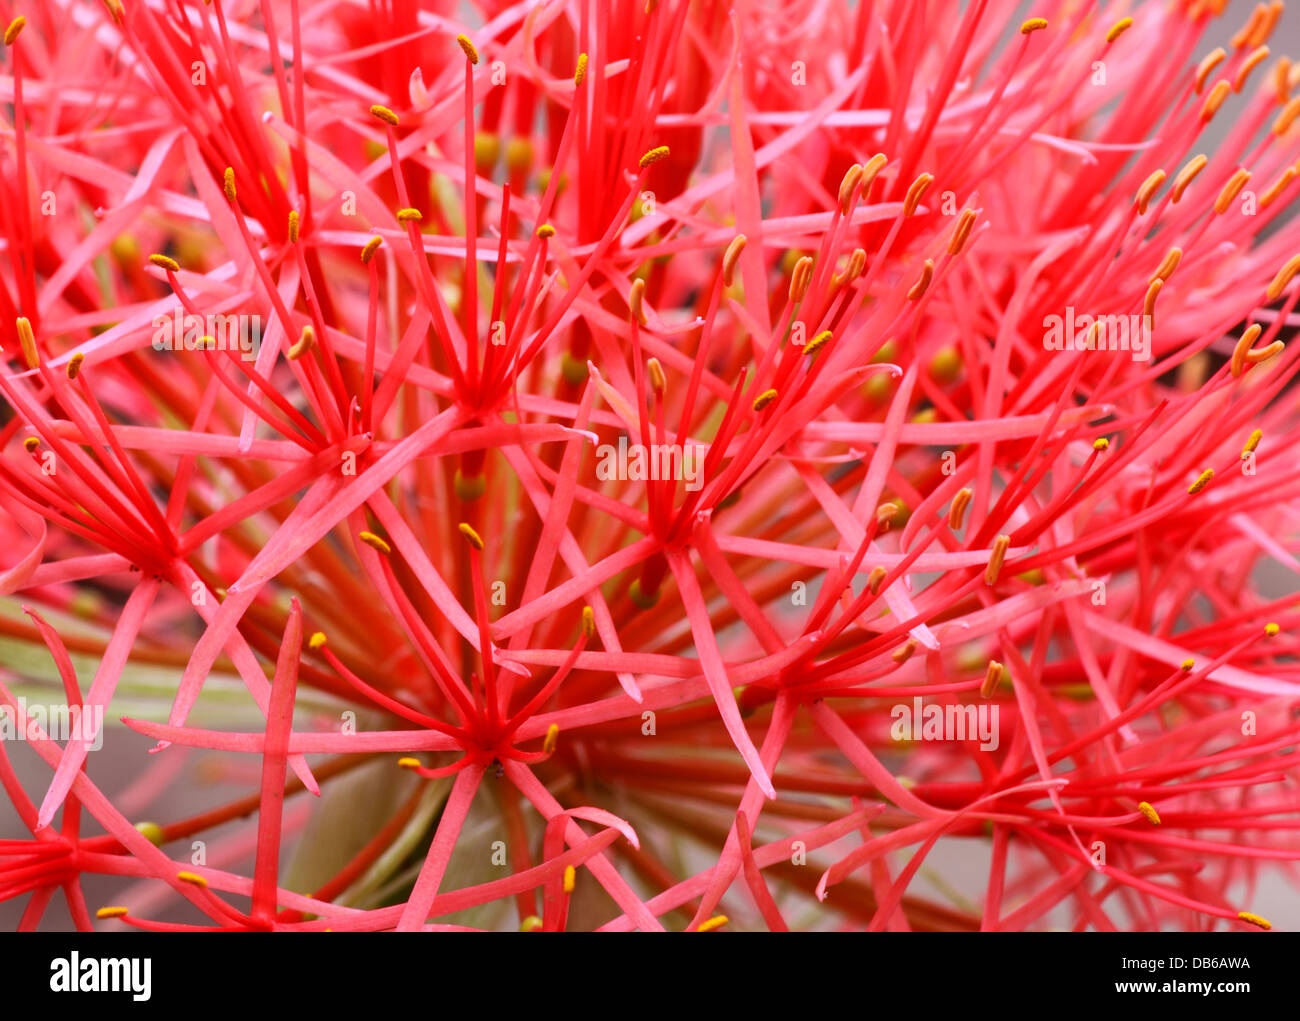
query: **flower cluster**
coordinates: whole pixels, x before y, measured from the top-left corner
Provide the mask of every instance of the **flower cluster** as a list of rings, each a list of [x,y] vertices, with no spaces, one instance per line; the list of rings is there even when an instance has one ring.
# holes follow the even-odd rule
[[[1256,885],[1294,879],[1300,758],[1298,352],[1285,344],[1300,300],[1300,69],[1267,49],[1282,3],[1263,4],[1217,49],[1222,2],[1110,4],[1049,0],[1022,23],[1011,0],[726,5],[715,0],[404,0],[368,5],[299,0],[103,0],[103,6],[19,0],[4,37],[0,150],[0,781],[12,806],[0,846],[0,896],[32,930],[60,893],[77,928],[341,930],[1270,928]]]

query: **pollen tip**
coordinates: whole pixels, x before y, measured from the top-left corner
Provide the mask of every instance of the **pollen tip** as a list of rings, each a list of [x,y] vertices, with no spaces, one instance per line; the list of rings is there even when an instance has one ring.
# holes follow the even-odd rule
[[[412,770],[421,768],[422,764],[418,758],[406,756],[398,759],[397,764],[398,768]]]
[[[558,724],[552,723],[548,728],[543,744],[543,752],[548,755],[553,754],[557,746],[560,729]]]
[[[640,168],[644,169],[657,162],[670,156],[670,148],[666,145],[653,148],[648,151],[640,158],[639,163]]]
[[[4,36],[4,42],[6,46],[12,46],[20,34],[27,23],[27,19],[23,15],[19,15],[11,21],[6,30]]]
[[[418,222],[422,220],[422,213],[417,209],[408,207],[397,210],[396,218],[400,222]]]
[[[462,522],[457,526],[460,532],[475,550],[481,551],[485,548],[484,543],[478,532],[468,523]]]
[[[759,395],[752,403],[752,409],[756,412],[761,411],[779,396],[777,389],[768,389]]]
[[[396,127],[399,123],[399,118],[392,110],[383,105],[375,104],[370,107],[370,112],[373,116],[387,124]]]
[[[833,338],[833,334],[831,330],[826,330],[819,333],[810,341],[805,345],[804,354],[808,356],[814,355]]]
[[[578,55],[574,76],[574,81],[575,87],[580,87],[585,80],[587,74],[588,62],[588,56],[585,52]]]
[[[987,585],[992,586],[996,584],[1010,541],[1009,535],[1003,534],[997,537],[994,543],[984,578]]]
[[[300,215],[297,210],[291,210],[288,215],[288,236],[290,244],[295,244],[299,241],[300,223]]]
[[[925,192],[934,180],[934,176],[927,172],[922,172],[911,184],[904,200],[902,214],[904,218],[911,217],[915,212]]]
[[[530,915],[521,922],[519,929],[520,932],[532,932],[541,931],[543,927],[543,920],[538,916],[534,915]]]
[[[107,906],[99,908],[96,912],[96,918],[102,920],[124,917],[128,914],[128,908],[121,906]],[[7,36],[5,41],[9,42]]]
[[[732,239],[724,253],[722,264],[722,279],[724,286],[729,287],[733,285],[735,268],[742,253],[747,243],[747,237],[743,234],[739,234]]]
[[[466,34],[459,34],[456,38],[457,43],[465,54],[471,65],[477,65],[479,61],[479,55],[475,46]]]
[[[1001,681],[1004,671],[1003,665],[995,660],[990,660],[987,667],[985,677],[981,685],[980,692],[981,697],[986,699],[991,697]]]
[[[1109,438],[1101,437],[1093,441],[1093,449],[1099,452],[1107,450],[1109,446]]]
[[[596,625],[594,611],[592,607],[584,605],[581,616],[583,634],[589,641],[595,637],[596,631]]]
[[[364,543],[385,556],[391,555],[392,550],[390,544],[381,537],[374,533],[367,531],[361,531],[358,538]]]
[[[361,258],[363,265],[369,264],[375,253],[383,243],[383,236],[376,235],[367,241],[361,251]]]
[[[1198,477],[1188,488],[1188,493],[1194,495],[1203,490],[1213,478],[1215,473],[1212,469],[1205,469]]]
[[[708,932],[716,930],[728,924],[730,919],[724,915],[718,915],[710,918],[700,924],[697,930],[699,932]]]
[[[328,640],[326,634],[321,631],[315,631],[310,638],[308,643],[310,650],[318,650],[325,646]]]
[[[75,380],[78,376],[85,359],[85,354],[82,352],[76,352],[71,357],[66,367],[66,375],[69,380]]]
[[[187,871],[177,872],[176,878],[180,881],[202,888],[208,887],[208,881],[202,876],[196,873]]]
[[[1027,35],[1047,28],[1048,22],[1046,18],[1037,17],[1028,19],[1021,24],[1020,29],[1021,34]]]
[[[644,279],[639,278],[632,282],[629,293],[629,312],[638,324],[643,327],[647,325],[647,320],[644,308],[644,299],[645,283]]]
[[[1140,811],[1152,825],[1160,825],[1161,821],[1158,812],[1149,802],[1143,801],[1138,806]]]
[[[1239,920],[1255,926],[1264,930],[1271,930],[1272,926],[1271,922],[1267,919],[1259,915],[1248,912],[1239,912],[1237,916]]]
[[[554,236],[556,231],[553,225],[549,224],[543,224],[536,229],[536,236],[541,239],[548,239]]]
[[[29,436],[23,440],[23,446],[28,453],[34,453],[40,446],[40,438],[36,436]]]
[[[652,389],[657,395],[662,396],[666,389],[666,377],[660,362],[656,357],[651,357],[647,362],[647,368]]]
[[[224,172],[223,177],[223,190],[226,197],[229,202],[234,203],[236,199],[235,172],[232,167],[227,167]]]
[[[179,264],[173,259],[165,255],[158,253],[154,253],[149,256],[148,261],[153,265],[171,272],[178,272],[180,268]]]
[[[1257,449],[1263,435],[1262,430],[1256,429],[1250,434],[1241,454],[1241,458],[1245,459]]]
[[[20,316],[15,319],[15,327],[19,337],[21,348],[27,368],[32,371],[40,366],[40,357],[29,318]]]
[[[1130,17],[1125,17],[1116,22],[1107,32],[1106,39],[1107,43],[1113,43],[1131,27],[1134,20]]]
[[[571,895],[575,889],[576,883],[576,869],[571,865],[565,867],[562,880],[563,892],[567,895]]]
[[[300,337],[289,349],[287,355],[290,360],[297,360],[310,351],[315,343],[315,335],[313,327],[309,325],[304,325]]]
[[[1274,637],[1280,633],[1280,626],[1274,622],[1269,622],[1265,628],[1265,633],[1267,637]]]
[[[1180,667],[1184,672],[1191,672],[1195,666],[1195,659],[1188,657],[1181,662]]]

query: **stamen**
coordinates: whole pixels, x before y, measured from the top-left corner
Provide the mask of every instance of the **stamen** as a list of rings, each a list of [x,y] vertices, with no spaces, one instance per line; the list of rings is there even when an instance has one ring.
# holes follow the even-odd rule
[[[1231,90],[1230,83],[1226,80],[1220,80],[1214,86],[1207,97],[1201,111],[1201,122],[1207,122],[1213,118],[1223,104]]]
[[[299,241],[300,223],[300,215],[297,210],[291,210],[288,215],[288,236],[291,244],[295,244]]]
[[[1239,912],[1237,916],[1239,920],[1258,927],[1265,930],[1271,930],[1272,926],[1271,922],[1267,919],[1259,915],[1247,912]]]
[[[1143,308],[1143,315],[1149,318],[1153,325],[1154,317],[1154,310],[1155,304],[1164,282],[1162,278],[1158,277],[1151,281],[1145,294]]]
[[[761,411],[779,396],[778,391],[774,389],[768,389],[762,393],[753,401],[752,408],[755,412]]]
[[[177,873],[176,878],[180,881],[203,888],[205,888],[209,885],[207,880],[199,874],[187,871]]]
[[[948,249],[949,255],[955,257],[960,253],[969,237],[974,225],[977,215],[973,209],[966,208],[960,215],[949,243]]]
[[[852,210],[852,203],[855,191],[863,176],[863,167],[856,163],[851,166],[842,179],[838,194],[838,202],[842,215],[846,217],[850,215]]]
[[[27,23],[25,16],[19,15],[13,19],[7,28],[4,35],[4,44],[7,46],[12,46]]]
[[[223,179],[223,190],[227,200],[233,204],[236,200],[236,196],[235,177],[233,167],[227,167],[224,172]]]
[[[481,551],[485,548],[482,539],[474,528],[467,523],[461,522],[457,528],[474,549]]]
[[[310,351],[315,343],[314,329],[309,325],[304,325],[299,340],[292,345],[287,353],[290,360],[297,360]]]
[[[1176,177],[1171,193],[1171,199],[1173,203],[1177,203],[1192,180],[1204,169],[1208,162],[1207,157],[1203,154],[1199,154],[1187,163],[1180,171]]]
[[[990,660],[987,667],[986,674],[980,689],[980,696],[986,699],[991,697],[1002,680],[1004,669],[1003,665],[995,660]]]
[[[1214,207],[1216,214],[1221,215],[1227,212],[1234,200],[1251,177],[1250,173],[1242,168],[1238,168],[1224,186],[1216,200]]]
[[[1110,442],[1108,438],[1102,437],[1093,441],[1093,449],[1098,452],[1106,451],[1109,448]]]
[[[972,490],[968,488],[963,488],[954,497],[950,507],[948,523],[951,530],[956,531],[962,528],[965,512],[973,496]]]
[[[1134,20],[1130,17],[1125,17],[1116,22],[1107,33],[1106,38],[1107,43],[1112,43],[1115,41],[1132,26]]]
[[[33,370],[40,366],[40,356],[30,322],[26,317],[17,317],[15,324],[19,339],[22,352],[28,369]]]
[[[530,915],[521,922],[519,932],[532,932],[541,931],[544,924],[542,919],[535,915]]]
[[[914,180],[907,193],[904,201],[902,214],[905,218],[913,215],[923,195],[934,180],[934,176],[924,171]]]
[[[724,286],[729,287],[733,286],[734,273],[738,260],[746,245],[747,239],[744,234],[738,234],[729,244],[724,253],[722,264],[722,279]]]
[[[1291,62],[1288,57],[1282,56],[1275,67],[1274,72],[1274,84],[1279,103],[1286,103],[1290,94],[1290,80]]]
[[[149,262],[153,265],[172,272],[179,272],[180,268],[179,264],[173,259],[163,254],[155,253],[149,256]]]
[[[1262,331],[1262,326],[1258,324],[1251,324],[1247,328],[1235,346],[1231,362],[1231,373],[1233,377],[1239,377],[1244,370],[1245,365],[1246,353],[1251,350],[1253,344]]]
[[[1044,18],[1039,17],[1029,19],[1023,22],[1020,29],[1021,34],[1026,35],[1048,28],[1048,21]]]
[[[422,763],[418,758],[412,757],[402,757],[398,759],[397,764],[399,768],[411,770],[422,768]]]
[[[1276,136],[1280,136],[1286,133],[1300,113],[1300,96],[1289,101],[1276,118],[1272,127],[1272,133]]]
[[[457,36],[456,41],[472,65],[477,65],[479,61],[479,56],[476,48],[470,39],[464,33]]]
[[[369,531],[363,531],[358,534],[361,541],[385,556],[391,555],[392,551],[390,544],[381,537]]]
[[[1250,435],[1243,448],[1241,456],[1244,459],[1251,453],[1255,451],[1262,439],[1262,430],[1256,428]]]
[[[1158,170],[1149,175],[1139,188],[1135,197],[1135,204],[1139,215],[1145,215],[1150,199],[1163,183],[1167,174],[1164,170]]]
[[[84,353],[80,352],[76,352],[71,357],[66,367],[66,376],[71,381],[76,379],[80,373],[81,367],[85,359]]]
[[[1139,803],[1138,808],[1152,825],[1161,825],[1161,820],[1156,810],[1149,802],[1143,801]]]
[[[1273,302],[1279,299],[1283,291],[1300,269],[1300,253],[1291,257],[1279,270],[1266,292],[1268,301]]]
[[[378,249],[383,243],[383,237],[377,235],[368,240],[361,251],[361,258],[363,265],[368,264]]]
[[[1198,477],[1188,488],[1188,494],[1193,495],[1198,494],[1206,487],[1213,477],[1214,473],[1213,469],[1205,469]]]
[[[897,649],[891,654],[891,658],[900,665],[905,662],[915,653],[917,646],[916,641],[909,639],[904,645]]]
[[[549,224],[543,224],[536,229],[536,236],[540,239],[548,239],[554,236],[556,231],[553,225]]]
[[[647,362],[647,368],[652,388],[658,398],[662,399],[666,386],[666,378],[661,364],[657,358],[651,357]]]
[[[396,218],[400,222],[418,222],[422,220],[422,213],[417,209],[408,207],[397,210]]]
[[[576,884],[576,869],[571,865],[565,867],[562,880],[563,892],[567,895],[571,895],[574,891]]]
[[[986,584],[990,586],[995,585],[1001,570],[1006,553],[1010,543],[1010,536],[1003,534],[996,538],[986,570],[984,577]]]
[[[640,158],[639,163],[640,168],[644,169],[670,155],[670,150],[668,146],[659,146],[648,151]]]
[[[878,174],[888,164],[888,159],[881,153],[877,153],[864,165],[860,189],[860,195],[865,197]]]
[[[934,262],[927,258],[924,262],[921,276],[909,291],[907,295],[908,300],[913,301],[919,300],[924,294],[928,287],[933,275],[934,269]]]
[[[645,283],[644,279],[639,278],[632,283],[629,293],[629,311],[639,325],[645,327],[648,321],[644,309],[644,299]]]
[[[1195,661],[1193,658],[1187,658],[1179,665],[1184,672],[1190,672],[1194,669]]]
[[[581,86],[585,80],[588,66],[588,55],[584,52],[578,56],[575,70],[574,79],[575,88]]]
[[[1180,247],[1171,247],[1152,276],[1151,280],[1157,279],[1168,280],[1176,269],[1180,262],[1183,253]]]
[[[326,645],[328,640],[325,632],[317,631],[312,634],[308,643],[310,649],[317,651]]]
[[[1252,11],[1245,24],[1231,37],[1230,42],[1233,47],[1239,49],[1247,45],[1251,38],[1260,26],[1262,19],[1266,18],[1268,9],[1264,3],[1258,3]]]
[[[1270,638],[1275,637],[1280,633],[1280,627],[1277,623],[1271,622],[1265,626],[1265,635]]]
[[[1297,172],[1294,166],[1288,166],[1275,182],[1264,192],[1259,196],[1259,206],[1264,209],[1277,199],[1295,177]]]
[[[833,335],[832,331],[826,330],[818,334],[810,341],[805,345],[804,354],[810,356],[814,355],[818,351],[832,339]]]
[[[594,611],[590,606],[584,606],[581,616],[583,634],[589,642],[593,640],[596,634],[596,625]]]
[[[34,453],[40,446],[40,438],[36,436],[29,436],[23,440],[24,449],[30,454]]]
[[[713,931],[729,923],[729,918],[724,915],[717,915],[701,923],[696,931],[701,932],[708,932]]]
[[[1220,47],[1208,54],[1199,64],[1195,73],[1194,83],[1196,94],[1200,94],[1209,75],[1226,57],[1226,51]]]
[[[394,127],[399,126],[399,118],[393,111],[385,106],[376,104],[370,107],[370,112],[373,116],[387,124]]]
[[[1254,68],[1267,59],[1270,54],[1269,48],[1265,46],[1260,46],[1247,57],[1238,71],[1233,83],[1233,90],[1239,93],[1242,91],[1247,79]]]
[[[128,908],[120,906],[106,906],[97,910],[96,915],[97,919],[103,920],[122,917],[128,915]],[[8,42],[7,36],[5,41]]]
[[[809,256],[804,256],[797,261],[793,269],[789,291],[789,299],[792,304],[796,304],[802,301],[805,296],[810,285],[814,262],[813,258]]]
[[[872,595],[878,595],[884,580],[889,572],[882,566],[878,566],[873,568],[868,577],[867,586]]]
[[[548,755],[553,754],[556,748],[560,731],[558,724],[552,723],[548,728],[547,732],[544,739],[543,748],[544,753]]]

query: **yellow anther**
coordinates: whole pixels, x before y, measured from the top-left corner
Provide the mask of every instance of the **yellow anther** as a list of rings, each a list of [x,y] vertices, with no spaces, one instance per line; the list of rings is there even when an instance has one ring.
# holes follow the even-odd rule
[[[1134,20],[1130,17],[1125,17],[1116,22],[1109,30],[1105,38],[1108,43],[1113,43],[1132,26]]]
[[[1270,52],[1267,46],[1261,46],[1250,53],[1239,69],[1233,81],[1233,90],[1239,93],[1242,91],[1251,72],[1261,63],[1268,58]]]
[[[563,874],[563,892],[567,895],[571,895],[574,891],[576,884],[576,871],[574,867],[570,865],[565,867]]]
[[[474,528],[467,523],[462,522],[457,526],[460,532],[475,550],[482,551],[485,547],[482,539]]]
[[[826,330],[819,333],[805,345],[804,354],[809,356],[813,355],[829,342],[833,338],[833,334],[831,330]]]
[[[1270,284],[1266,293],[1268,301],[1272,302],[1278,300],[1287,286],[1300,270],[1300,254],[1291,257],[1279,270]]]
[[[1031,18],[1023,22],[1020,28],[1021,34],[1028,35],[1034,32],[1046,29],[1048,25],[1047,19],[1039,17],[1037,18]]]
[[[877,153],[864,165],[860,189],[860,194],[866,196],[872,184],[879,173],[888,164],[888,160],[882,153]]]
[[[644,301],[645,281],[641,277],[632,282],[629,293],[629,310],[631,315],[640,326],[646,326],[648,321],[644,309]]]
[[[584,606],[581,616],[582,628],[582,632],[588,641],[593,640],[596,634],[596,624],[594,610],[589,606]]]
[[[149,256],[149,262],[153,265],[163,269],[174,273],[180,271],[180,265],[173,259],[163,254],[155,253]]]
[[[1214,207],[1216,214],[1221,215],[1226,213],[1235,199],[1251,178],[1251,174],[1243,168],[1238,168],[1222,189],[1216,200]]]
[[[319,650],[327,644],[328,639],[324,632],[318,631],[312,634],[308,643],[311,650]]]
[[[41,441],[39,437],[35,436],[29,436],[23,440],[24,449],[30,454],[34,453],[39,449]]]
[[[392,548],[389,543],[379,536],[369,531],[361,531],[358,538],[364,543],[383,555],[388,557],[392,552]]]
[[[1110,442],[1108,438],[1102,437],[1094,440],[1093,449],[1099,452],[1105,451],[1109,448]]]
[[[417,209],[408,207],[397,210],[396,217],[399,222],[418,222],[422,220],[422,213]]]
[[[575,87],[580,87],[585,80],[587,74],[588,62],[588,56],[585,52],[578,55],[575,71],[574,78]]]
[[[457,36],[456,41],[472,65],[478,65],[479,57],[476,47],[464,33]]]
[[[984,577],[985,583],[990,586],[995,585],[999,576],[1006,553],[1010,543],[1010,536],[1003,534],[996,537]]]
[[[1253,46],[1259,46],[1266,42],[1273,31],[1284,9],[1284,3],[1280,0],[1275,0],[1268,7],[1253,31],[1246,41],[1246,45]]]
[[[1206,487],[1213,477],[1214,473],[1213,469],[1205,469],[1198,477],[1188,488],[1188,494],[1193,495],[1198,494]]]
[[[891,524],[898,518],[900,511],[898,504],[891,502],[885,502],[877,507],[875,515],[878,529],[882,531],[887,531]]]
[[[1278,102],[1285,104],[1290,96],[1290,82],[1291,60],[1283,55],[1275,66],[1273,73],[1274,87],[1277,94]]]
[[[227,167],[224,172],[223,177],[223,189],[225,196],[229,202],[234,203],[236,200],[235,176],[233,167]]]
[[[1238,912],[1238,919],[1265,930],[1271,930],[1272,926],[1271,922],[1267,919],[1259,915],[1247,912]]]
[[[761,411],[779,396],[777,389],[768,389],[762,393],[752,402],[752,409],[756,412]]]
[[[392,110],[385,106],[377,104],[370,107],[370,112],[373,116],[387,124],[396,127],[399,123],[398,117]]]
[[[1256,428],[1250,435],[1243,448],[1241,455],[1243,459],[1256,450],[1262,439],[1262,430]]]
[[[1186,189],[1192,181],[1205,167],[1208,163],[1207,157],[1203,154],[1199,154],[1185,164],[1176,177],[1171,192],[1171,201],[1176,204],[1182,197]]]
[[[651,357],[647,362],[647,369],[652,389],[656,395],[661,397],[666,389],[666,378],[661,364],[657,358]]]
[[[1141,812],[1152,825],[1161,825],[1161,820],[1156,810],[1149,802],[1141,801],[1138,807]]]
[[[906,643],[891,653],[891,657],[896,663],[901,664],[907,661],[916,652],[917,644],[915,640],[909,639]]]
[[[315,343],[314,329],[309,325],[304,325],[299,340],[292,345],[287,353],[289,360],[297,360],[310,351]]]
[[[1280,627],[1277,623],[1271,622],[1265,626],[1265,633],[1267,637],[1274,637],[1278,635],[1280,631]]]
[[[789,290],[789,299],[792,304],[796,304],[803,300],[811,283],[814,261],[811,256],[804,256],[797,261],[792,272]]]
[[[205,889],[208,885],[208,881],[202,876],[196,873],[187,871],[183,871],[176,874],[177,880]]]
[[[973,209],[967,208],[960,214],[949,243],[948,250],[949,254],[954,257],[959,254],[965,245],[973,228],[977,215]]]
[[[422,763],[418,758],[412,757],[402,757],[398,759],[397,764],[399,768],[411,770],[422,768]]]
[[[549,224],[543,224],[536,229],[536,236],[540,239],[548,239],[554,236],[556,231],[553,225]]]
[[[535,915],[530,915],[521,922],[519,929],[520,932],[532,932],[541,931],[544,924],[542,919]]]
[[[863,167],[856,163],[851,166],[842,179],[838,194],[838,203],[842,215],[847,217],[851,214],[855,191],[863,177]]]
[[[1276,136],[1280,136],[1286,133],[1300,114],[1300,96],[1288,102],[1275,119],[1271,131]]]
[[[1166,179],[1166,172],[1162,169],[1154,172],[1147,177],[1137,191],[1135,198],[1135,204],[1139,215],[1145,215],[1149,201]]]
[[[1232,377],[1239,377],[1245,369],[1247,353],[1251,350],[1254,343],[1262,331],[1262,326],[1258,324],[1250,324],[1239,339],[1234,349],[1230,365]]]
[[[290,244],[295,244],[299,241],[300,225],[300,214],[295,210],[291,210],[288,215],[288,236]]]
[[[557,746],[560,729],[557,724],[552,723],[549,727],[545,736],[543,746],[543,752],[548,755],[553,754]]]
[[[659,146],[649,150],[640,158],[639,163],[640,168],[644,169],[670,155],[670,150],[668,146]]]
[[[1210,91],[1203,105],[1200,116],[1201,122],[1207,122],[1213,118],[1225,101],[1231,90],[1231,84],[1226,80],[1219,80]]]
[[[33,331],[29,320],[25,317],[17,317],[15,324],[25,362],[28,369],[33,370],[40,366],[40,358]]]
[[[78,376],[85,359],[84,353],[80,352],[76,352],[71,357],[66,367],[66,375],[69,380],[75,380]]]
[[[1153,322],[1154,310],[1155,304],[1164,282],[1161,278],[1158,277],[1150,282],[1144,298],[1143,315],[1148,318],[1149,322]]]
[[[1181,248],[1171,247],[1150,279],[1159,279],[1167,281],[1179,265],[1182,255]]]
[[[973,496],[972,490],[968,488],[962,488],[953,499],[950,508],[948,522],[950,529],[956,531],[962,528],[965,512]]]
[[[934,264],[932,260],[926,259],[923,264],[922,272],[919,278],[909,291],[907,295],[908,300],[915,301],[920,299],[928,288],[934,273]]]
[[[105,5],[117,25],[122,25],[125,13],[124,8],[120,0],[104,0]]]
[[[981,697],[986,699],[992,697],[1004,674],[1004,666],[995,660],[990,660],[988,664],[985,677],[981,685],[980,692]]]
[[[1246,46],[1267,17],[1268,9],[1265,4],[1259,3],[1252,11],[1245,24],[1231,37],[1230,42],[1233,47],[1239,49]]]
[[[166,837],[164,829],[156,823],[148,821],[143,821],[135,824],[135,829],[153,845],[159,847],[166,843]]]
[[[361,258],[363,265],[368,264],[383,242],[383,237],[376,235],[368,240],[361,250]]]
[[[7,28],[4,35],[4,42],[6,46],[12,46],[27,23],[25,16],[19,15],[13,19]]]
[[[740,234],[732,239],[724,253],[722,264],[722,279],[724,286],[729,287],[733,285],[735,269],[739,259],[747,243],[746,235]]]
[[[1210,74],[1226,57],[1226,51],[1222,48],[1217,48],[1203,58],[1196,70],[1194,79],[1195,91],[1197,95],[1201,93]]]
[[[97,919],[104,920],[123,917],[128,914],[128,908],[120,906],[107,906],[98,909],[96,913]]]
[[[917,208],[924,193],[933,182],[935,177],[927,172],[923,172],[913,181],[906,194],[903,205],[903,217],[911,217]]]
[[[697,930],[699,932],[709,932],[720,928],[728,924],[729,918],[724,915],[718,915],[708,919],[700,924]]]
[[[888,572],[883,566],[875,566],[868,576],[867,587],[872,595],[878,595],[884,580],[887,576]]]
[[[1181,662],[1180,667],[1184,672],[1191,672],[1195,666],[1195,660],[1192,658],[1187,658]]]
[[[1297,174],[1296,167],[1288,166],[1283,172],[1259,197],[1258,203],[1260,208],[1266,208],[1274,202],[1280,196]]]

